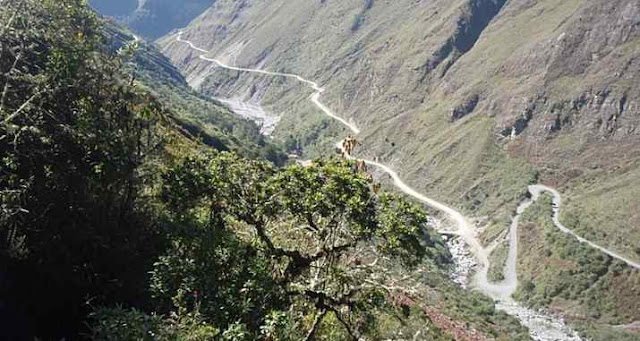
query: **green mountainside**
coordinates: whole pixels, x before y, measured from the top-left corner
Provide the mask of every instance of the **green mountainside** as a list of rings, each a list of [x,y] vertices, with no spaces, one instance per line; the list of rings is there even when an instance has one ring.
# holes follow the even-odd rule
[[[640,261],[640,216],[637,209],[640,195],[640,129],[640,91],[640,6],[634,0],[513,0],[447,0],[421,1],[405,0],[291,1],[219,0],[185,29],[181,37],[210,52],[206,55],[236,66],[298,74],[319,83],[326,90],[322,95],[323,102],[340,115],[360,126],[358,156],[379,160],[394,167],[414,188],[460,209],[478,221],[487,245],[503,234],[518,203],[525,197],[529,183],[544,183],[558,188],[565,198],[560,221],[579,234],[633,260]],[[202,53],[177,40],[177,30],[158,41],[163,52],[191,79],[200,77],[196,83],[204,93],[226,98],[239,93],[258,99],[268,111],[283,116],[273,135],[288,146],[300,146],[307,157],[330,154],[337,139],[347,134],[346,129],[322,114],[307,99],[312,91],[293,80],[212,68],[211,63],[195,58]],[[621,299],[600,313],[601,305],[590,306],[602,316],[574,314],[573,303],[588,307],[590,298],[573,296],[568,304],[554,304],[552,308],[576,324],[600,323],[604,329],[639,321],[637,271],[627,269],[630,273],[615,278]],[[584,284],[594,294],[608,296],[605,283],[612,277],[580,266],[571,273],[576,276],[595,276]],[[562,271],[561,263],[550,262],[548,268],[528,268],[526,278]],[[558,249],[555,240],[547,239],[520,243],[524,249],[545,244],[545,248]],[[547,293],[539,305],[548,306],[554,299],[574,295],[561,290]],[[618,263],[605,260],[606,274],[617,274]],[[575,245],[564,235],[564,252],[572,252]],[[536,258],[531,253],[523,253],[520,262],[531,262]],[[591,330],[593,339],[608,339]]]
[[[452,257],[441,236],[428,225],[428,214],[420,207],[381,189],[361,165],[338,157],[314,160],[310,165],[280,165],[285,161],[278,149],[258,135],[255,124],[235,117],[225,108],[188,88],[182,75],[152,46],[141,42],[87,8],[83,0],[4,0],[0,9],[0,299],[1,338],[9,340],[362,340],[366,339],[483,340],[529,340],[528,332],[514,318],[496,310],[492,301],[478,293],[465,290],[449,279]]]
[[[520,256],[519,268],[521,284],[516,294],[518,298],[536,307],[548,307],[562,311],[591,336],[595,340],[638,340],[638,335],[621,327],[628,321],[636,321],[640,303],[637,299],[640,290],[636,285],[640,280],[640,276],[637,271],[630,269],[623,263],[605,255],[593,252],[590,248],[564,235],[555,228],[551,220],[551,200],[546,198],[533,206],[525,213],[521,229],[520,242],[528,247],[519,250]]]
[[[139,85],[162,101],[173,113],[178,124],[188,133],[220,151],[232,151],[240,155],[251,158],[261,157],[282,165],[286,159],[286,155],[260,132],[258,127],[254,122],[241,118],[233,113],[222,104],[198,93],[189,87],[185,79],[178,69],[152,44],[142,41],[138,41],[133,59],[126,66],[127,72],[138,81]],[[114,48],[113,52],[135,41],[134,36],[113,24],[108,23],[105,27],[105,36],[110,37],[109,44]]]

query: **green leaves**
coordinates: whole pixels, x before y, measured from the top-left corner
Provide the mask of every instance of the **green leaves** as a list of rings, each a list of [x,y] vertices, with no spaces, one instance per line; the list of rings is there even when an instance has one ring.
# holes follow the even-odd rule
[[[314,315],[324,318],[326,311],[338,311],[344,307],[356,308],[363,319],[372,323],[376,319],[368,313],[385,305],[381,279],[375,271],[377,260],[366,266],[352,260],[362,255],[370,259],[392,257],[409,266],[418,265],[426,255],[437,255],[445,252],[439,240],[427,231],[427,217],[420,207],[391,195],[374,193],[371,177],[360,170],[356,163],[340,160],[316,160],[308,167],[294,165],[276,170],[266,163],[241,159],[229,153],[212,153],[197,159],[187,159],[165,172],[162,196],[173,219],[178,225],[191,226],[190,233],[177,235],[183,242],[174,245],[168,256],[161,257],[153,273],[155,293],[172,299],[175,305],[188,312],[195,307],[217,325],[224,326],[232,323],[229,332],[241,327],[233,322],[242,321],[244,326],[262,325],[262,335],[271,335],[280,330],[277,326],[282,317],[261,315],[260,322],[243,318],[255,309],[264,312],[268,305],[261,299],[270,295],[281,304],[293,306],[292,302],[277,293],[282,289],[291,300],[307,302],[324,313]],[[203,293],[195,298],[192,292]]]
[[[304,167],[297,165],[289,167],[271,179],[268,190],[273,194],[272,208],[281,214],[288,215],[296,219],[297,224],[304,225],[307,229],[323,235],[338,231],[343,239],[353,241],[362,238],[367,239],[370,235],[368,230],[376,224],[372,219],[375,215],[374,195],[370,189],[369,179],[365,174],[357,171],[352,163],[332,160],[328,161],[316,160],[310,167]]]
[[[241,159],[230,153],[213,153],[199,159],[187,159],[163,175],[162,199],[167,203],[170,210],[180,215],[206,210],[212,224],[215,218],[222,218],[227,215],[245,219],[255,215],[260,208],[259,204],[265,201],[264,195],[264,185],[267,178],[272,172],[272,166],[267,163]]]
[[[192,313],[181,315],[173,314],[166,318],[156,315],[149,315],[135,309],[129,310],[119,307],[107,309],[105,308],[99,309],[92,314],[92,319],[96,322],[92,325],[90,339],[98,341],[118,341],[127,340],[150,341],[211,341],[220,336],[221,332],[211,324],[206,323],[198,313]]]
[[[32,333],[53,338],[57,335],[75,336],[88,312],[87,298],[96,304],[106,302],[142,303],[147,298],[145,294],[147,273],[164,241],[155,225],[158,217],[153,214],[148,196],[152,192],[150,185],[159,173],[148,170],[152,160],[158,160],[165,142],[158,122],[163,113],[153,99],[128,85],[127,78],[102,45],[95,16],[80,0],[21,0],[2,3],[0,7],[0,18],[15,18],[0,23],[0,154],[2,158],[0,173],[0,192],[4,206],[0,213],[0,263],[11,267],[10,282],[2,288],[1,297],[15,297],[28,311],[15,315],[26,320],[20,323],[39,326]],[[59,317],[55,320],[42,318],[42,310]]]
[[[310,254],[312,250],[322,250],[327,256],[336,248],[349,245],[353,247],[362,242],[373,242],[384,253],[402,258],[407,264],[417,264],[425,254],[425,246],[434,246],[434,242],[425,232],[427,220],[426,214],[416,205],[386,194],[378,196],[372,191],[370,177],[365,173],[358,171],[353,163],[333,160],[327,161],[318,160],[308,167],[294,165],[280,171],[275,171],[265,163],[240,159],[232,154],[218,153],[198,160],[188,159],[165,174],[162,196],[170,209],[180,215],[196,212],[204,207],[209,207],[208,216],[215,216],[223,220],[229,217],[253,225],[277,221],[279,225],[273,227],[292,240],[305,240],[305,244],[296,245],[300,252]],[[280,238],[276,235],[268,236],[271,243]]]
[[[379,246],[382,251],[387,254],[398,257],[407,265],[414,266],[420,263],[425,254],[429,235],[425,233],[427,222],[427,217],[420,207],[389,195],[383,194],[380,199],[379,229],[375,233],[381,242]]]

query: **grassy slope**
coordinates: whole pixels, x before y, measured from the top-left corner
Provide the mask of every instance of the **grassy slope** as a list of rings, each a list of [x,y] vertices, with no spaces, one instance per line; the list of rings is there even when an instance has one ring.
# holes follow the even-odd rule
[[[520,227],[519,244],[519,260],[518,267],[521,284],[517,293],[518,298],[537,307],[548,306],[568,317],[569,321],[593,340],[639,340],[640,336],[613,326],[630,323],[640,318],[640,303],[637,299],[639,292],[640,274],[626,267],[620,262],[596,252],[557,230],[552,223],[551,197],[545,197],[536,203],[523,215]]]
[[[242,65],[263,65],[267,69],[299,73],[307,78],[316,80],[328,88],[324,98],[335,111],[350,116],[355,116],[359,125],[372,127],[385,118],[394,116],[398,105],[409,106],[398,99],[408,81],[414,83],[419,76],[412,70],[424,64],[424,59],[440,45],[443,39],[437,35],[427,37],[433,40],[433,48],[425,50],[431,44],[417,45],[415,37],[423,29],[410,21],[421,17],[438,32],[451,32],[455,25],[454,13],[433,22],[435,8],[443,7],[444,1],[426,4],[415,4],[408,1],[394,2],[378,2],[366,13],[365,24],[356,32],[352,32],[350,18],[363,10],[363,4],[358,1],[335,2],[322,4],[298,1],[250,2],[243,4],[241,13],[235,13],[241,5],[231,1],[219,1],[213,9],[192,23],[197,30],[190,31],[184,36],[204,48],[211,50],[211,54],[233,64]],[[321,123],[323,118],[305,102],[291,98],[303,99],[307,92],[300,92],[300,87],[292,83],[290,89],[271,88],[260,97],[264,103],[280,103],[273,111],[285,113],[285,121],[309,123],[300,128],[284,123],[275,136],[285,138],[292,132],[303,135],[303,140],[323,131],[317,127],[337,127]],[[208,70],[209,64],[194,60],[195,55],[186,45],[175,43],[175,36],[168,36],[160,41],[161,48],[188,74],[199,74]],[[205,91],[222,92],[228,90],[227,72],[213,69],[211,78],[205,86]],[[248,93],[254,84],[265,82],[263,76],[241,75],[231,88],[233,92]],[[415,16],[399,23],[392,19],[409,10]],[[407,102],[416,104],[423,95],[417,92]],[[380,22],[366,19],[378,17],[385,11],[388,19]],[[405,32],[402,39],[395,36],[398,30]],[[412,57],[402,57],[407,50],[411,50]],[[239,54],[231,53],[241,47]],[[290,29],[296,32],[279,33]],[[313,146],[317,139],[310,140]],[[387,104],[380,106],[382,100]],[[226,29],[217,29],[220,25]]]
[[[154,45],[141,42],[130,65],[131,73],[139,80],[139,84],[159,98],[174,114],[179,125],[188,133],[199,138],[205,143],[219,150],[231,150],[243,156],[251,158],[261,157],[282,164],[286,158],[280,148],[260,134],[259,129],[253,122],[236,116],[221,104],[191,89],[182,75],[171,63]],[[108,25],[109,36],[114,38],[114,46],[118,47],[125,43],[134,40],[131,35],[114,25]]]
[[[527,6],[509,5],[483,34],[476,46],[453,66],[438,88],[429,94],[425,108],[402,115],[376,131],[374,137],[379,141],[388,136],[396,136],[403,148],[393,150],[390,159],[413,160],[403,168],[416,170],[408,175],[417,185],[419,179],[427,191],[439,190],[453,205],[461,198],[465,208],[472,208],[478,197],[466,195],[470,191],[502,198],[511,211],[529,181],[538,179],[559,186],[571,200],[563,220],[583,234],[633,258],[638,259],[637,247],[640,236],[635,228],[640,222],[640,218],[633,207],[633,198],[640,188],[636,175],[639,169],[636,136],[624,132],[636,130],[638,113],[637,92],[628,82],[638,77],[637,73],[629,73],[628,79],[611,79],[611,74],[624,65],[631,64],[640,51],[633,36],[627,44],[602,49],[607,57],[593,63],[585,73],[570,77],[552,77],[552,73],[570,68],[577,60],[567,59],[562,66],[559,61],[544,63],[540,61],[564,32],[582,32],[575,27],[592,10],[581,1],[560,1],[546,0]],[[568,103],[585,94],[600,88],[628,94],[629,103],[619,123],[617,134],[603,134],[599,124],[600,116],[606,117],[607,103],[599,110],[571,111]],[[511,124],[541,92],[546,95],[548,104],[539,104],[528,127],[514,140],[496,137],[502,128]],[[467,95],[474,93],[480,94],[481,102],[473,115],[453,123],[448,122],[447,112]],[[506,227],[504,214],[481,196],[478,214],[488,212]],[[478,172],[485,164],[478,155],[490,155],[489,173],[502,173],[493,181],[485,181],[482,172]],[[544,125],[557,116],[570,122],[558,132],[546,131]],[[384,144],[368,143],[376,154],[384,148]],[[616,9],[623,10],[623,4],[611,4],[613,17]],[[564,104],[555,114],[554,105]],[[483,126],[479,123],[489,119],[493,121]],[[592,12],[605,11],[599,5]],[[480,137],[480,130],[491,136]],[[469,129],[475,133],[464,136]]]

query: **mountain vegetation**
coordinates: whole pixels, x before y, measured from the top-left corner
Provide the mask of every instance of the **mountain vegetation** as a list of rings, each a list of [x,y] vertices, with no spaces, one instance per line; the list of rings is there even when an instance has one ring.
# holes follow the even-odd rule
[[[260,133],[259,127],[251,121],[239,117],[220,103],[193,90],[180,72],[155,46],[138,39],[134,43],[134,36],[110,21],[106,21],[102,28],[108,49],[112,54],[129,44],[135,44],[134,56],[124,64],[127,73],[131,74],[138,82],[138,86],[144,87],[147,92],[151,93],[173,112],[176,121],[186,133],[202,140],[202,142],[221,151],[230,151],[249,158],[263,158],[280,165],[286,161],[286,156],[278,145]]]
[[[640,320],[640,303],[636,298],[640,293],[640,288],[628,283],[638,283],[640,279],[640,272],[629,268],[625,264],[606,255],[592,252],[592,250],[554,228],[552,221],[551,202],[550,198],[546,198],[530,208],[523,217],[520,241],[525,246],[519,250],[522,255],[519,266],[522,283],[517,293],[518,297],[536,307],[550,306],[555,309],[561,309],[586,330],[591,339],[606,340],[637,340],[637,335],[624,327],[626,321]]]
[[[420,207],[380,190],[361,164],[336,158],[315,161],[309,166],[291,165],[284,167],[255,148],[248,123],[230,117],[227,110],[187,89],[178,75],[151,47],[123,41],[121,31],[98,17],[82,0],[3,0],[0,9],[0,316],[3,323],[2,337],[9,340],[60,339],[125,340],[314,340],[414,338],[449,341],[454,335],[477,339],[526,340],[529,334],[514,319],[495,310],[492,302],[480,294],[464,291],[447,277],[451,257],[439,235],[427,225],[427,215]],[[254,153],[244,157],[226,150]]]

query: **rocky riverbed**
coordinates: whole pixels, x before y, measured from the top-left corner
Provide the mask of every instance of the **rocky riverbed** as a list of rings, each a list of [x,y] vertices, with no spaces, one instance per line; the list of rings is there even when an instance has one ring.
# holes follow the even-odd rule
[[[514,301],[496,302],[496,308],[518,318],[523,325],[529,328],[531,337],[535,340],[540,341],[587,341],[582,338],[565,323],[562,318],[553,315],[553,314],[542,311],[538,311],[524,307]]]
[[[454,264],[454,266],[450,274],[452,280],[464,288],[467,288],[467,284],[469,283],[469,279],[477,263],[473,255],[469,252],[464,243],[459,237],[452,235],[445,235],[444,238],[449,248]]]
[[[563,319],[550,313],[542,311],[538,311],[525,307],[513,300],[506,301],[496,301],[496,308],[509,314],[517,318],[525,326],[529,329],[531,338],[537,341],[588,341],[582,338],[565,323]],[[477,265],[478,264],[466,245],[460,238],[454,235],[443,235],[452,255],[454,263],[454,267],[450,273],[452,280],[460,285],[464,288],[468,287],[471,278]]]
[[[260,103],[248,102],[235,98],[221,98],[215,97],[214,99],[228,106],[235,114],[247,119],[254,121],[260,128],[261,133],[268,136],[272,134],[280,120],[280,116],[270,115],[261,107]]]

